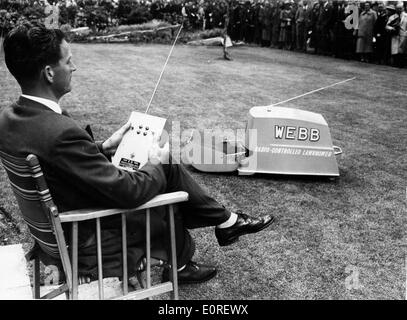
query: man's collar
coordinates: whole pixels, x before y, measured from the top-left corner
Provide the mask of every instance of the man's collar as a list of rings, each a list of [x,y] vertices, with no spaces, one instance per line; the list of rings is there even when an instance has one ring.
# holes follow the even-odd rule
[[[47,107],[55,112],[59,114],[62,114],[62,111],[58,103],[55,102],[51,100],[35,96],[28,95],[24,94],[20,95],[25,98],[39,103],[46,106]]]

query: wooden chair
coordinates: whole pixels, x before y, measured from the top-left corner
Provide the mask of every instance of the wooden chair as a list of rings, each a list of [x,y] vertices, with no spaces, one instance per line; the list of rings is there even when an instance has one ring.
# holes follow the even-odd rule
[[[104,299],[103,286],[101,234],[101,218],[114,215],[121,215],[122,229],[122,256],[123,260],[122,273],[123,295],[117,298],[124,299],[142,299],[169,292],[174,299],[178,299],[178,288],[175,237],[174,212],[174,205],[180,202],[187,201],[189,195],[185,192],[176,192],[159,195],[146,203],[134,209],[87,209],[60,213],[53,202],[37,157],[31,154],[24,158],[18,158],[0,151],[0,158],[7,173],[21,212],[38,247],[48,256],[60,261],[65,275],[65,283],[44,296],[40,296],[39,268],[40,262],[38,255],[33,257],[34,263],[34,299],[51,299],[65,292],[68,299],[78,299],[78,223],[87,220],[95,220],[96,226],[99,299]],[[146,213],[146,285],[139,290],[130,292],[128,290],[127,248],[126,229],[126,214],[139,214]],[[170,281],[151,286],[151,265],[152,267],[150,228],[150,209],[159,206],[168,206],[168,214],[170,237],[170,251],[167,255],[170,268]],[[72,236],[70,248],[68,247],[62,227],[62,223],[72,223]]]

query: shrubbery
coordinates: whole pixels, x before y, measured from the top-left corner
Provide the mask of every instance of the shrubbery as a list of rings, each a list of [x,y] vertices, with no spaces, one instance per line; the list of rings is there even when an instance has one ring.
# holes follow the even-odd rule
[[[127,24],[140,24],[145,23],[151,20],[152,18],[152,16],[149,11],[146,7],[137,7],[133,9],[127,17]]]
[[[62,3],[59,7],[59,25],[67,34],[72,28],[87,27],[91,30],[87,33],[70,33],[70,40],[76,42],[111,41],[150,42],[163,43],[171,43],[175,36],[176,29],[171,29],[156,31],[159,29],[182,23],[181,6],[173,3],[159,9],[151,7],[133,0],[119,0],[118,4],[109,1],[81,0],[76,0],[77,5],[66,6]],[[30,20],[39,20],[43,22],[45,18],[45,7],[34,0],[17,1],[11,0],[3,0],[0,4],[0,27],[3,26],[3,34],[20,22]],[[184,23],[184,29],[178,41],[185,43],[191,40],[203,39],[218,36],[223,32],[218,29],[194,32],[188,27],[188,23]],[[99,38],[108,35],[129,32],[132,34],[117,37]],[[143,30],[151,30],[151,32],[140,32]],[[160,20],[152,18],[160,16]]]
[[[132,0],[120,0],[117,4],[111,1],[97,0],[76,0],[76,5],[65,6],[65,1],[58,1],[59,15],[59,25],[69,24],[72,28],[83,27],[89,27],[94,32],[102,31],[108,28],[120,25],[142,24],[152,20],[154,17],[150,5]],[[36,0],[0,0],[0,32],[6,33],[10,30],[18,23],[25,20],[39,20],[43,22],[45,17],[45,7],[44,3]],[[159,18],[175,25],[182,20],[180,8],[168,5]],[[48,3],[54,3],[54,1],[49,0]]]

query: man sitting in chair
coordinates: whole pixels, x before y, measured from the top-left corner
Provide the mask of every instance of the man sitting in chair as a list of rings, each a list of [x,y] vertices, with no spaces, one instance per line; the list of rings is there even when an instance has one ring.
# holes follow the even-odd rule
[[[210,279],[216,275],[216,267],[196,263],[191,260],[194,253],[194,243],[187,229],[211,226],[216,226],[215,233],[220,246],[231,245],[242,235],[257,232],[270,225],[274,219],[272,215],[254,218],[239,212],[230,212],[208,195],[193,179],[183,166],[172,162],[168,149],[155,146],[149,156],[149,163],[137,172],[128,172],[117,168],[110,161],[130,124],[125,125],[103,142],[95,142],[90,132],[84,130],[67,114],[61,111],[59,100],[71,90],[71,74],[76,70],[69,45],[60,30],[46,28],[39,24],[26,23],[13,29],[5,38],[3,45],[6,65],[21,87],[22,93],[18,101],[0,111],[0,151],[21,158],[33,153],[38,157],[53,199],[60,212],[92,207],[121,208],[131,208],[139,206],[161,193],[180,191],[189,192],[189,201],[181,204],[175,216],[179,283],[199,283]],[[103,276],[121,276],[120,258],[121,254],[120,218],[107,217],[102,219],[102,246],[104,263]],[[79,223],[79,275],[97,279],[97,271],[94,223]],[[142,221],[143,215],[127,215],[128,229],[135,236],[129,243],[129,276],[134,275],[144,255],[143,232],[145,225]],[[151,216],[151,229],[153,240],[162,237],[166,224],[163,213],[156,209]],[[168,269],[162,276],[168,279]],[[64,232],[69,233],[69,227]]]

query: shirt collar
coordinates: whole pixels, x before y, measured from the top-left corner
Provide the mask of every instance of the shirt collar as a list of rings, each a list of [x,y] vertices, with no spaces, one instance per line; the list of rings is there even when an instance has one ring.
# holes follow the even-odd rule
[[[29,99],[44,105],[55,112],[59,114],[62,114],[62,111],[58,103],[48,99],[35,96],[28,95],[22,94],[21,96],[25,98]]]

